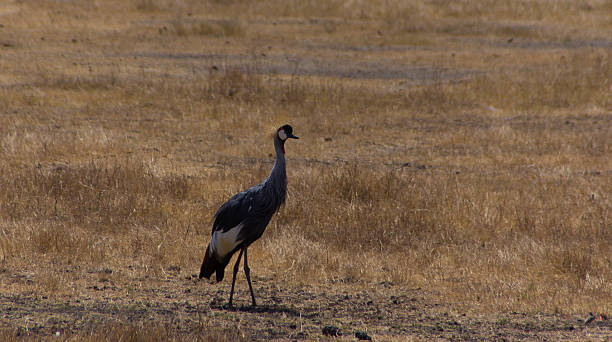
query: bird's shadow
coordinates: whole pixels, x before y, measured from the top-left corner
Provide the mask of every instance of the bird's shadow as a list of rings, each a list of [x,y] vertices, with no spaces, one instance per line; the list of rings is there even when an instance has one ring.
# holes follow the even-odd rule
[[[252,313],[282,313],[286,314],[290,316],[299,317],[310,316],[302,311],[299,311],[294,308],[291,308],[283,305],[269,304],[260,305],[254,306],[250,305],[230,306],[226,302],[226,304],[211,306],[213,308],[221,310],[230,311],[234,311]]]

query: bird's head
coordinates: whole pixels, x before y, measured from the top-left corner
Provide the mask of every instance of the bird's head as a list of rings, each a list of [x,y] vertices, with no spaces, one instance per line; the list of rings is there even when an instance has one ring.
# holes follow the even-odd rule
[[[276,137],[280,140],[283,151],[283,153],[285,152],[284,147],[284,143],[287,139],[291,138],[294,139],[299,139],[299,137],[298,137],[293,134],[293,130],[291,126],[287,124],[279,128],[277,131]]]
[[[289,138],[298,139],[300,138],[292,134],[293,130],[291,126],[289,125],[284,125],[278,129],[277,134],[279,139],[284,142],[285,141]]]

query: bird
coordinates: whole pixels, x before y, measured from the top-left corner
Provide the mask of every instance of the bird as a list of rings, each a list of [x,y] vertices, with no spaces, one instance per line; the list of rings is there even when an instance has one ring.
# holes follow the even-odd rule
[[[287,124],[277,129],[274,139],[274,146],[276,154],[276,160],[270,175],[261,183],[234,195],[217,210],[212,228],[211,239],[206,251],[200,271],[199,278],[210,278],[215,272],[217,283],[223,280],[225,268],[235,253],[239,251],[238,257],[233,269],[232,283],[228,306],[232,307],[235,281],[242,255],[244,255],[244,271],[249,287],[253,307],[257,306],[250,278],[250,270],[248,265],[247,248],[255,241],[261,237],[272,217],[285,202],[287,189],[287,181],[285,161],[285,142],[289,139],[299,139],[293,132],[293,128]]]

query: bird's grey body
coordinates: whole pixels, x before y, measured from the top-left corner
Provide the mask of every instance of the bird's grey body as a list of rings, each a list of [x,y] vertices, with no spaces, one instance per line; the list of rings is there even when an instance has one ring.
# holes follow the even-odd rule
[[[261,236],[273,216],[285,201],[287,188],[287,180],[285,164],[284,145],[287,138],[298,138],[292,134],[291,126],[286,125],[278,129],[274,142],[276,154],[276,160],[273,168],[268,178],[261,183],[235,195],[220,207],[215,215],[212,231],[211,241],[207,249],[200,273],[200,278],[204,277],[208,278],[215,272],[217,281],[221,281],[224,276],[224,270],[234,253],[240,250],[239,256],[235,265],[230,296],[230,305],[232,304],[233,288],[240,259],[243,253],[245,257],[245,272],[251,293],[253,305],[255,305],[255,300],[252,289],[247,261],[247,248]]]

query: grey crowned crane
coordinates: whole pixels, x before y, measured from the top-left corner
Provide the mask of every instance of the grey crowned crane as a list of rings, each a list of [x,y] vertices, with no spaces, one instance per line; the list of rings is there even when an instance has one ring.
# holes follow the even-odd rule
[[[244,254],[244,271],[249,287],[253,306],[257,306],[251,283],[247,257],[247,248],[262,235],[272,217],[286,200],[287,182],[285,162],[285,151],[284,144],[288,138],[299,139],[293,133],[292,126],[284,125],[277,130],[274,139],[274,145],[276,153],[276,161],[269,177],[261,183],[235,195],[220,207],[215,215],[211,240],[207,248],[198,278],[205,278],[210,279],[211,275],[215,272],[217,282],[223,281],[225,268],[234,254],[240,251],[233,269],[233,275],[229,301],[230,308],[232,303],[235,281],[242,255]]]

